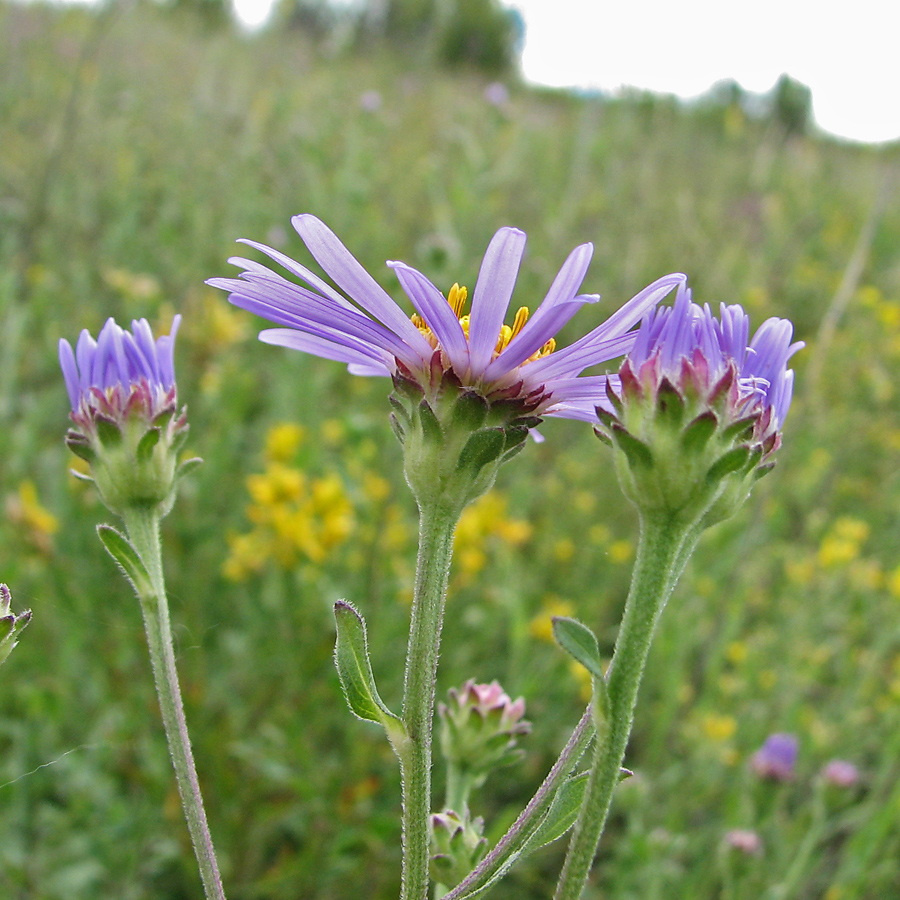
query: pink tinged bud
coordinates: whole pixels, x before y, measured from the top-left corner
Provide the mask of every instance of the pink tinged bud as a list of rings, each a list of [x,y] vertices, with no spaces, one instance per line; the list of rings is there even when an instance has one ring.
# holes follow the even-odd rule
[[[488,684],[478,683],[471,679],[458,689],[449,689],[449,703],[438,705],[442,752],[449,763],[462,766],[477,776],[476,781],[493,769],[516,761],[522,753],[516,749],[516,736],[530,732],[530,723],[524,720],[525,702],[521,697],[513,702],[496,680]]]
[[[851,762],[837,759],[829,762],[823,769],[821,774],[824,780],[830,785],[841,788],[850,788],[856,785],[859,780],[859,772],[856,766]]]
[[[749,856],[758,855],[762,852],[763,848],[762,840],[756,831],[745,829],[735,829],[727,832],[725,836],[725,841],[726,845]]]

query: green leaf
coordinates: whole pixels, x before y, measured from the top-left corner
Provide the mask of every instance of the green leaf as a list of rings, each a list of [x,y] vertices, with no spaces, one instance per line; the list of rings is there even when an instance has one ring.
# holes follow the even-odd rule
[[[161,434],[159,428],[151,428],[143,435],[138,444],[136,450],[136,457],[141,462],[147,462],[151,457],[154,449],[159,442]]]
[[[428,402],[423,399],[419,404],[417,410],[422,429],[426,440],[433,443],[442,443],[444,438],[443,430],[437,417]]]
[[[750,458],[750,449],[744,445],[728,451],[716,460],[707,473],[706,479],[708,484],[714,485],[722,479],[744,468]]]
[[[648,469],[653,467],[653,454],[647,445],[632,435],[623,427],[616,422],[611,429],[611,436],[617,447],[625,453],[629,464],[634,469]]]
[[[682,447],[686,452],[699,453],[704,449],[718,426],[718,420],[714,413],[708,410],[689,422],[682,433],[681,440]]]
[[[574,825],[584,799],[589,773],[585,772],[570,778],[562,784],[548,813],[530,840],[525,852],[530,853],[560,838]]]
[[[350,709],[358,718],[380,724],[390,733],[396,733],[400,720],[385,705],[378,694],[368,654],[366,626],[363,618],[353,605],[341,599],[334,604],[334,611],[337,629],[337,637],[334,657],[340,681]]]
[[[474,478],[484,466],[497,460],[504,451],[506,444],[506,437],[502,428],[495,428],[483,429],[471,435],[462,449],[457,466],[457,470],[470,470]]]
[[[587,626],[576,620],[568,617],[555,616],[552,620],[552,628],[554,637],[559,646],[581,664],[596,678],[602,681],[604,677],[597,638]]]
[[[96,527],[98,535],[107,550],[129,580],[138,596],[143,597],[153,593],[150,577],[139,555],[127,538],[110,525],[101,524]]]
[[[472,391],[466,391],[459,396],[452,409],[451,420],[453,426],[471,432],[475,431],[483,425],[487,417],[489,407],[487,401],[480,395]]]
[[[203,461],[202,458],[196,457],[192,457],[182,462],[178,467],[176,474],[179,479],[192,472],[201,465]]]

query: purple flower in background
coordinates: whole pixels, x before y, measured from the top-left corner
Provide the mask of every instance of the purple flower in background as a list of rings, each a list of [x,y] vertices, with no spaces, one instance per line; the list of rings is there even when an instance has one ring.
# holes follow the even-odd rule
[[[751,760],[751,765],[755,773],[762,778],[779,781],[787,781],[793,779],[799,746],[797,737],[789,733],[775,733],[768,737],[761,748],[754,755]]]
[[[488,246],[467,312],[468,291],[455,284],[445,297],[425,275],[402,262],[388,261],[416,312],[411,318],[373,279],[327,226],[312,215],[299,215],[291,221],[314,258],[343,294],[305,267],[269,246],[245,240],[302,281],[302,285],[289,281],[266,266],[240,257],[229,260],[244,269],[239,278],[212,278],[208,283],[229,292],[229,302],[283,326],[261,332],[260,340],[346,363],[353,374],[401,377],[418,385],[430,402],[449,384],[493,402],[510,403],[534,416],[551,415],[593,421],[596,399],[605,389],[606,375],[579,377],[585,369],[628,353],[636,337],[631,330],[669,291],[685,282],[684,275],[668,275],[651,284],[595,329],[568,347],[556,351],[555,335],[584,303],[598,300],[596,295],[578,294],[593,253],[592,244],[582,244],[571,252],[534,315],[524,306],[518,310],[511,325],[504,324],[524,250],[526,234],[514,228],[500,228]]]

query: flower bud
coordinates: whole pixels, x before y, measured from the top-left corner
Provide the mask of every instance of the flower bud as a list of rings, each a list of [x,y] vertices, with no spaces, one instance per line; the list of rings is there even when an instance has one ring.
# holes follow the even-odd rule
[[[430,818],[431,843],[430,874],[434,881],[447,887],[454,887],[480,862],[487,849],[487,842],[483,835],[484,823],[482,818],[470,819],[467,815],[462,817],[450,809],[434,814]]]
[[[523,697],[512,701],[496,680],[489,684],[478,684],[469,679],[460,690],[449,689],[449,704],[439,704],[441,749],[449,764],[469,773],[473,786],[480,785],[491,770],[513,762],[520,758],[522,752],[516,749],[516,736],[530,732],[530,723],[523,719],[525,705]]]
[[[66,434],[66,443],[73,452],[90,463],[92,477],[107,508],[120,515],[132,507],[150,507],[165,516],[174,501],[179,470],[177,456],[186,439],[188,428],[185,409],[178,410],[173,362],[173,345],[181,316],[175,317],[170,335],[154,339],[147,320],[132,321],[133,332],[125,331],[110,318],[95,342],[87,330],[82,331],[74,352],[66,339],[59,342],[59,356],[69,396],[74,427]]]
[[[27,610],[17,615],[11,612],[11,594],[6,584],[0,583],[0,665],[4,662],[17,643],[18,635],[31,620],[31,611]]]
[[[740,306],[722,306],[719,319],[714,318],[708,306],[701,307],[691,302],[690,290],[680,285],[674,307],[652,310],[643,320],[634,345],[620,369],[618,379],[609,379],[605,401],[596,411],[604,427],[597,435],[617,447],[617,470],[624,492],[642,511],[659,512],[710,525],[732,514],[742,504],[755,480],[772,467],[772,455],[781,444],[781,429],[791,401],[793,372],[786,368],[788,359],[803,343],[791,344],[792,326],[787,320],[771,319],[764,323],[748,345],[749,318]]]

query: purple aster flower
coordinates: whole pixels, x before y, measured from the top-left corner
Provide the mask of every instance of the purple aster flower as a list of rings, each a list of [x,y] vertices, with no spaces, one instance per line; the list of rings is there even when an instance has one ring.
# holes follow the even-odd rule
[[[502,402],[534,416],[552,415],[594,421],[595,397],[604,390],[606,375],[579,377],[585,369],[627,353],[636,338],[632,327],[686,276],[667,275],[643,290],[601,325],[570,346],[556,351],[555,335],[583,304],[599,297],[578,292],[594,251],[591,244],[583,244],[571,252],[534,315],[521,306],[510,325],[504,324],[525,246],[525,233],[513,228],[500,228],[488,246],[473,293],[470,310],[466,312],[467,290],[455,284],[446,297],[425,275],[402,262],[388,261],[416,313],[410,318],[374,280],[327,226],[312,215],[299,215],[291,221],[315,259],[344,295],[310,270],[271,247],[245,240],[301,280],[303,285],[288,280],[266,266],[238,257],[229,261],[244,268],[240,278],[212,278],[208,283],[229,292],[229,301],[283,327],[261,331],[260,340],[347,363],[353,374],[391,376],[417,383],[430,403],[448,386],[475,393],[490,402]]]
[[[703,518],[706,526],[733,513],[747,495],[754,480],[771,468],[770,457],[781,444],[781,430],[791,402],[794,373],[786,367],[789,359],[804,344],[791,342],[793,329],[789,320],[771,318],[749,340],[749,318],[739,305],[722,305],[718,320],[707,306],[701,307],[691,301],[691,290],[680,284],[673,307],[651,309],[642,321],[633,346],[619,370],[619,385],[610,379],[596,412],[606,429],[597,433],[625,454],[626,464],[619,465],[619,475],[628,496],[640,506]]]
[[[175,405],[176,390],[173,357],[174,342],[181,319],[181,315],[175,315],[170,335],[159,337],[155,342],[147,319],[132,322],[133,332],[125,331],[110,317],[95,341],[86,328],[81,332],[75,352],[65,338],[59,340],[59,357],[71,406],[73,420],[83,429],[91,429],[98,417],[119,421],[138,409],[150,418]]]
[[[790,405],[793,388],[793,371],[787,368],[787,361],[804,343],[791,343],[793,327],[787,319],[769,318],[758,330],[749,344],[749,317],[739,305],[721,305],[719,320],[714,317],[708,305],[701,307],[691,302],[691,290],[681,285],[673,307],[651,310],[641,324],[634,345],[620,371],[624,390],[654,396],[670,387],[718,413],[722,424],[729,425],[741,419],[753,420],[754,441],[763,446],[766,456],[780,445],[780,432]]]
[[[762,778],[779,781],[788,781],[793,779],[799,746],[797,737],[789,733],[775,733],[768,737],[761,748],[752,756],[751,765],[755,773]]]
[[[91,463],[93,477],[108,508],[121,514],[125,508],[136,503],[155,504],[166,513],[173,502],[176,479],[185,469],[178,466],[176,457],[186,438],[188,427],[184,408],[178,412],[173,359],[174,341],[181,317],[175,316],[170,334],[155,340],[147,320],[134,321],[129,333],[110,318],[95,341],[87,330],[82,331],[74,351],[66,339],[59,341],[59,357],[70,402],[74,428],[67,433],[66,443],[74,453]]]

